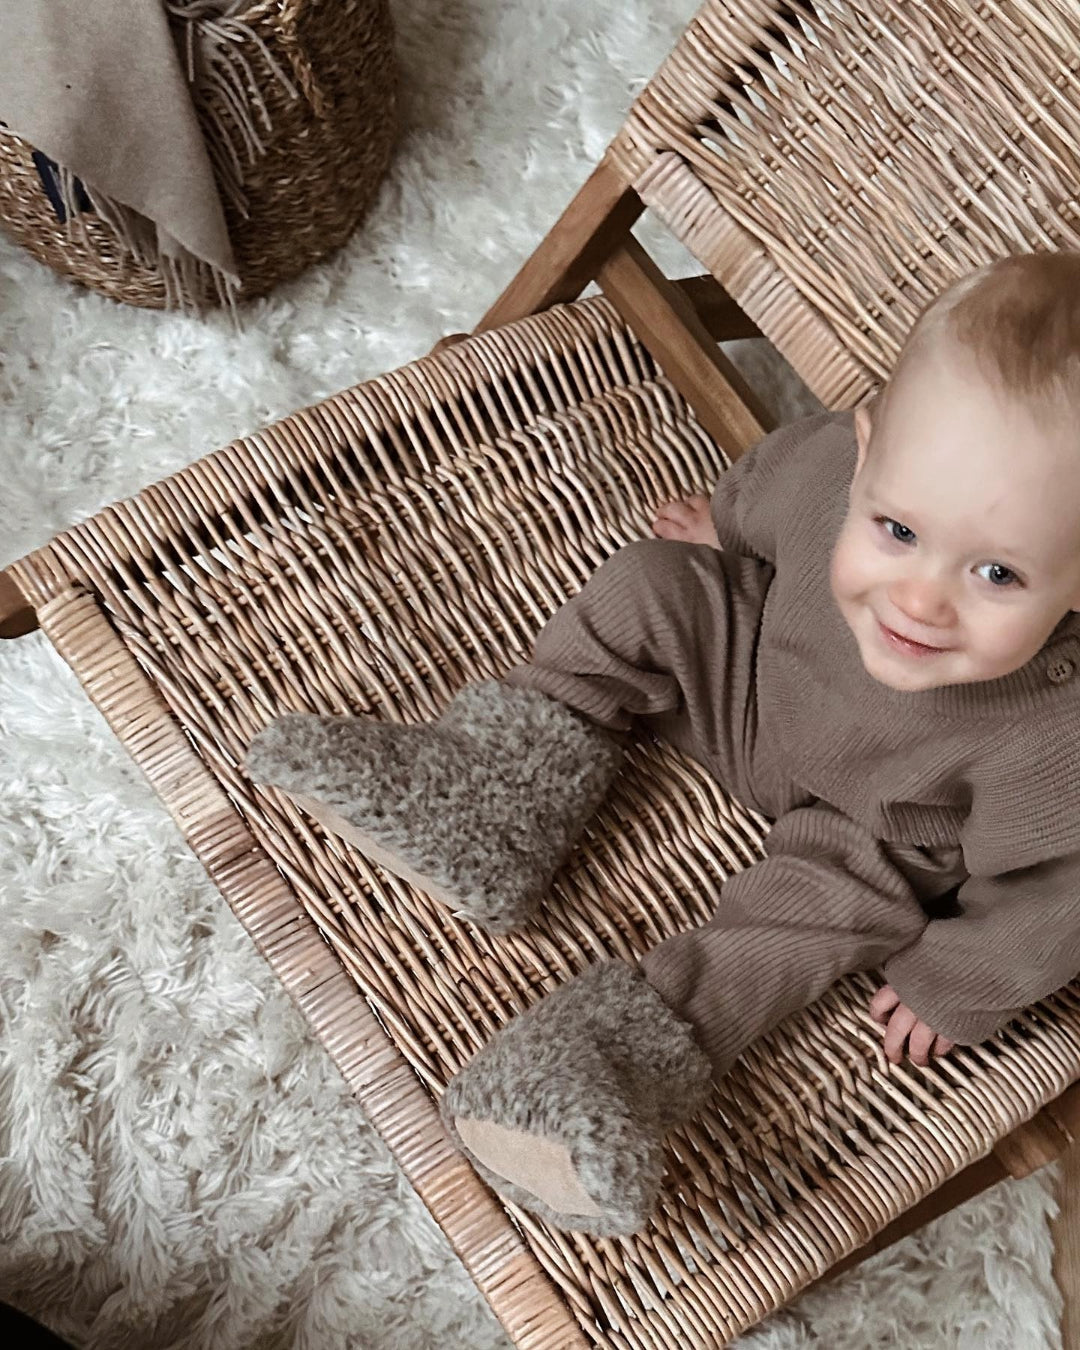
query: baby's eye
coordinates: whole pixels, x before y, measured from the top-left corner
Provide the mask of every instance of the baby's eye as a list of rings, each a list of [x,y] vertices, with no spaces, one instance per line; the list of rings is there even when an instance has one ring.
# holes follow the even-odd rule
[[[888,517],[880,516],[875,518],[876,522],[882,525],[892,538],[899,542],[906,544],[914,541],[916,537],[915,533],[908,527]]]
[[[981,575],[988,572],[986,579],[996,586],[1002,588],[1015,584],[1019,584],[1020,578],[1012,570],[1001,564],[994,563],[983,565],[976,570]]]

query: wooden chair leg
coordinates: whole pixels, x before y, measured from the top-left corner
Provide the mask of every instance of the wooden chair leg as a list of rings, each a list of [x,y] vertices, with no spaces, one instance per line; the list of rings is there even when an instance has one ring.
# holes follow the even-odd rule
[[[1063,1155],[1058,1195],[1059,1211],[1051,1226],[1054,1245],[1053,1271],[1063,1302],[1061,1333],[1063,1350],[1080,1350],[1080,1090],[1075,1086],[1045,1108],[1062,1132],[1073,1141]]]
[[[600,268],[597,279],[603,291],[689,403],[701,423],[732,458],[736,458],[774,426],[773,418],[706,328],[685,291],[666,277],[634,237],[630,236]]]
[[[605,158],[600,162],[553,227],[498,300],[480,321],[477,331],[491,329],[544,310],[554,304],[575,300],[595,276],[600,265],[629,235],[630,229],[645,208],[640,198]]]
[[[1054,1275],[1063,1303],[1061,1325],[1062,1350],[1080,1350],[1080,1144],[1074,1144],[1063,1156],[1058,1195],[1059,1212],[1052,1225],[1054,1247],[1053,1266]]]
[[[674,280],[674,283],[690,302],[702,323],[715,342],[762,337],[761,331],[751,318],[747,316],[710,273],[698,276]]]
[[[0,638],[16,638],[38,629],[38,624],[36,613],[11,575],[4,571],[0,571]]]

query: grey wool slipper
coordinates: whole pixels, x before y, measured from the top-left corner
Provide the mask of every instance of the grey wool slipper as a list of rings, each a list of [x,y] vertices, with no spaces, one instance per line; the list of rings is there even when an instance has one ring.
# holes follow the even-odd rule
[[[244,765],[252,781],[276,786],[329,830],[351,842],[375,862],[491,931],[506,931],[527,921],[605,794],[623,758],[622,741],[546,695],[488,680],[463,687],[436,722],[415,725],[389,724],[365,718],[286,713],[253,738]]]
[[[496,1192],[555,1226],[608,1236],[632,1234],[646,1223],[656,1201],[664,1168],[663,1141],[666,1131],[689,1120],[706,1104],[712,1069],[689,1024],[676,1016],[637,970],[621,961],[606,961],[571,980],[499,1031],[449,1083],[441,1104],[442,1119],[454,1143]]]

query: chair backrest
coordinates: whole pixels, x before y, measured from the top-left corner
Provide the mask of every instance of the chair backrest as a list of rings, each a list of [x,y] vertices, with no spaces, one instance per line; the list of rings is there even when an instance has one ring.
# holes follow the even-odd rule
[[[849,406],[887,374],[908,326],[928,300],[954,278],[1006,252],[1080,247],[1080,113],[1075,96],[1080,53],[1080,7],[1072,0],[1010,0],[976,5],[958,0],[706,0],[665,63],[638,98],[610,151],[614,161],[641,196],[778,346],[820,398],[831,406]]]

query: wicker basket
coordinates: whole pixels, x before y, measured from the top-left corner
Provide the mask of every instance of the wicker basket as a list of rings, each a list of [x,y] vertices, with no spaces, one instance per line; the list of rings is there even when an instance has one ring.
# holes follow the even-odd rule
[[[265,0],[233,18],[251,32],[242,55],[268,117],[260,119],[261,153],[240,155],[221,143],[221,127],[227,126],[232,112],[214,92],[198,100],[198,110],[219,182],[226,159],[240,170],[231,190],[221,195],[241,282],[240,299],[254,299],[333,251],[349,237],[367,211],[388,165],[396,132],[395,71],[388,0],[345,0],[331,4],[302,0]],[[144,307],[165,308],[171,298],[161,271],[134,257],[104,221],[90,211],[79,216],[76,230],[58,221],[32,159],[32,146],[0,129],[0,227],[47,265],[117,300]],[[179,296],[185,304],[198,309],[221,302],[208,268],[198,268],[197,293]]]

